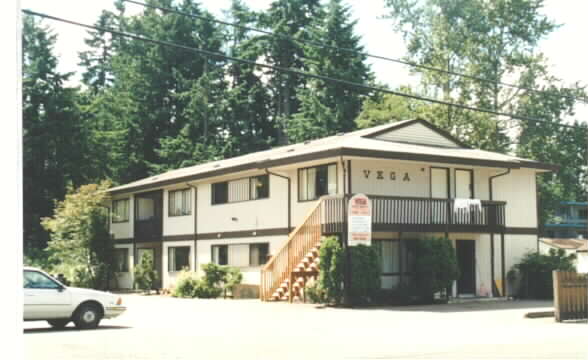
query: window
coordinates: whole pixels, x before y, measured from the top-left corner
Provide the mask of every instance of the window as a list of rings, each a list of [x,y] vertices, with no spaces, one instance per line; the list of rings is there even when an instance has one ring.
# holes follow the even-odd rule
[[[126,248],[119,248],[114,250],[115,267],[115,271],[118,272],[128,272],[129,270],[129,250]]]
[[[155,200],[151,198],[143,197],[137,197],[136,200],[136,220],[141,221],[147,221],[153,219],[155,216]]]
[[[402,273],[411,273],[414,268],[414,255],[407,245],[407,242],[412,241],[407,239],[402,242],[398,240],[377,240],[375,241],[381,260],[381,273],[389,275],[400,275],[402,266]]]
[[[250,198],[253,200],[258,199],[269,198],[269,175],[261,175],[263,176],[250,177]]]
[[[242,244],[220,245],[212,245],[212,262],[219,265],[227,265],[239,267],[258,266],[265,264],[269,253],[269,243],[256,243],[252,244]]]
[[[298,176],[298,195],[299,201],[315,200],[324,195],[336,194],[337,190],[337,169],[336,164],[331,164],[329,165],[323,165],[309,168],[299,169]]]
[[[168,196],[169,194],[168,205],[169,205],[168,212],[168,216],[182,216],[191,215],[191,189],[182,189],[184,190],[169,191]]]
[[[250,244],[250,249],[249,256],[250,258],[249,262],[250,266],[260,266],[266,263],[269,252],[269,243],[261,243],[259,244]]]
[[[120,200],[114,200],[113,203],[112,222],[115,223],[124,222],[128,222],[129,218],[129,199],[122,199]]]
[[[168,270],[171,272],[176,271],[180,271],[184,268],[190,268],[190,247],[185,246],[183,247],[168,247]]]
[[[212,246],[212,262],[218,265],[228,265],[228,245],[214,245],[216,246]]]
[[[588,217],[588,209],[579,209],[578,211],[578,215],[580,219],[586,220]]]
[[[259,176],[245,178],[224,182],[216,183],[212,184],[212,204],[220,204],[237,202],[267,198],[269,197],[269,175],[261,175]]]
[[[228,202],[228,182],[222,182],[220,183],[216,183],[212,184],[212,204],[223,204]]]
[[[24,270],[24,277],[23,282],[24,288],[33,289],[58,289],[62,287],[59,284],[40,272],[34,271],[30,271]]]

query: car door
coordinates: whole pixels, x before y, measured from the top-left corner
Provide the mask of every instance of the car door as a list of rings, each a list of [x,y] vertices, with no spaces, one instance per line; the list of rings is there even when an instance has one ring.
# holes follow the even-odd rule
[[[71,317],[72,307],[71,294],[69,290],[62,286],[45,274],[39,271],[33,270],[24,270],[24,320],[60,318]]]

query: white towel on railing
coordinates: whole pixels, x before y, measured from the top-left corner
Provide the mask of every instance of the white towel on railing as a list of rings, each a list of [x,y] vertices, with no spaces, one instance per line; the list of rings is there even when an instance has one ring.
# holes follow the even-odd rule
[[[482,200],[478,199],[454,198],[454,212],[457,212],[462,209],[468,212],[471,210],[480,210],[481,208],[481,201]]]

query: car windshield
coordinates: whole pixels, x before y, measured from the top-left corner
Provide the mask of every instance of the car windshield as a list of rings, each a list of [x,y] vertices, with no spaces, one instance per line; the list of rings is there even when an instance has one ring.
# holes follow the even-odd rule
[[[24,270],[24,288],[45,289],[55,289],[60,288],[60,285],[47,276],[39,272],[35,271],[30,271]]]

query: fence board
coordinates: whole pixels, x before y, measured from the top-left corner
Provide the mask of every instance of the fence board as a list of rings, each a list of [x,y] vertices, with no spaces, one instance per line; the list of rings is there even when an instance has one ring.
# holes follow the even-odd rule
[[[571,272],[553,271],[554,307],[555,319],[559,322],[567,320],[573,320],[588,319],[588,274],[582,274]]]

